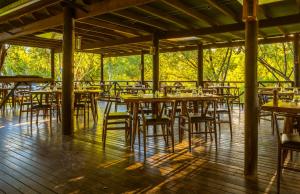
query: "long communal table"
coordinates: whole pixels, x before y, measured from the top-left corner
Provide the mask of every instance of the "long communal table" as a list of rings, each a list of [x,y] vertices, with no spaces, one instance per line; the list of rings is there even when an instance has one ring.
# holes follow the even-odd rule
[[[145,94],[141,96],[133,95],[121,95],[120,97],[125,103],[129,105],[131,113],[133,116],[132,136],[131,141],[131,147],[135,146],[134,145],[135,140],[135,136],[137,129],[138,121],[139,103],[154,103],[166,102],[172,100],[176,101],[177,102],[181,102],[182,109],[185,113],[187,110],[187,102],[190,101],[194,102],[201,101],[205,101],[219,100],[223,98],[224,97],[216,95],[210,94],[200,95],[196,95],[188,93],[182,93],[184,94],[177,95],[169,94],[166,96],[155,96],[152,94]]]
[[[31,85],[29,84],[36,83],[48,83],[52,81],[54,81],[50,78],[44,78],[37,76],[0,76],[0,83],[14,83],[14,85],[6,95],[5,95],[0,104],[0,108],[2,108],[9,98],[9,97],[14,95],[15,90],[22,84]]]

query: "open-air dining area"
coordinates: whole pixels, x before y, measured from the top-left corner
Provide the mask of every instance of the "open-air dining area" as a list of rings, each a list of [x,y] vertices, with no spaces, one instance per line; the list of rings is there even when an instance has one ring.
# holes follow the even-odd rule
[[[300,193],[300,34],[300,0],[125,0],[12,0],[0,2],[0,193],[191,193]]]

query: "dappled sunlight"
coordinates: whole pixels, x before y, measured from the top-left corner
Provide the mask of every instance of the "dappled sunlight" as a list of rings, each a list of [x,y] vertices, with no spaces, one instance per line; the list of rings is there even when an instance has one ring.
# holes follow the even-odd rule
[[[129,171],[138,169],[142,168],[144,164],[139,162],[137,162],[125,168],[125,170],[129,170]]]
[[[270,193],[273,186],[277,184],[276,183],[277,171],[276,171],[271,178],[268,184],[263,193],[265,194]]]
[[[75,177],[68,180],[68,182],[76,182],[81,180],[85,178],[84,176],[77,176],[79,177]]]
[[[97,168],[108,168],[121,163],[125,161],[126,161],[126,159],[122,159],[120,160],[115,160],[109,161],[105,161],[97,165]]]

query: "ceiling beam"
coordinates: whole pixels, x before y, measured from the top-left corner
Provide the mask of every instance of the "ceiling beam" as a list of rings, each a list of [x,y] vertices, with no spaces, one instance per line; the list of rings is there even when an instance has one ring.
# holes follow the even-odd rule
[[[163,24],[163,23],[151,20],[148,19],[150,18],[145,18],[134,13],[129,11],[123,10],[124,11],[116,12],[111,13],[117,16],[131,20],[135,22],[141,23],[155,28],[159,30],[165,31],[167,30],[166,25],[167,24]]]
[[[93,44],[85,45],[87,46],[82,46],[82,49],[85,50],[101,48],[109,47],[114,46],[128,44],[132,43],[147,42],[152,40],[152,35],[147,35],[149,36],[143,36],[139,37],[129,38],[121,40],[112,41],[108,42],[98,42]]]
[[[169,31],[161,35],[161,39],[176,38],[185,37],[201,35],[213,34],[230,32],[234,32],[241,31],[245,29],[245,24],[243,23],[236,23],[234,24],[230,24],[219,26],[210,27],[191,30],[173,31],[174,32]],[[300,23],[300,14],[296,14],[294,15],[285,16],[269,19],[259,20],[259,26],[260,28],[264,28],[280,26],[293,24]]]
[[[136,29],[133,29],[126,27],[118,25],[102,20],[101,20],[94,18],[86,18],[86,19],[78,21],[79,23],[83,23],[95,26],[96,27],[104,28],[106,29],[115,31],[121,33],[126,33],[130,35],[136,35],[134,36],[141,35]]]
[[[246,24],[242,23],[237,23],[235,24],[226,24],[228,25],[210,27],[197,29],[193,30],[171,31],[166,32],[160,35],[159,38],[162,39],[168,39],[195,36],[207,35],[214,34],[232,32],[236,32],[244,30]],[[259,23],[260,28],[274,27],[275,26],[282,25],[286,25],[296,23],[300,23],[300,15],[298,14],[296,15],[286,16],[277,18],[260,20]],[[134,43],[150,41],[152,37],[152,36],[148,35],[147,36],[143,36],[115,41],[113,41],[105,43],[96,43],[88,45],[84,48],[83,46],[83,49],[89,49],[105,47],[113,46],[117,45]]]
[[[27,14],[31,12],[34,12],[40,10],[57,3],[61,1],[62,0],[45,0],[41,1],[37,1],[37,2],[27,6],[14,10],[12,9],[9,13],[5,14],[4,15],[0,14],[0,23],[6,22],[8,20],[12,20],[18,18]]]
[[[162,12],[156,9],[149,6],[140,6],[136,8],[142,11],[158,18],[168,22],[171,23],[172,23],[179,27],[184,29],[188,29],[189,27],[188,23],[176,17],[174,17],[167,13]]]
[[[193,18],[199,21],[203,21],[209,25],[213,26],[219,24],[216,21],[209,17],[203,14],[202,13],[195,10],[186,5],[182,2],[178,0],[161,0],[161,1],[169,6],[170,6]]]
[[[211,43],[203,45],[203,49],[216,48],[236,47],[243,46],[245,45],[245,41],[235,41],[233,42]],[[293,41],[293,37],[287,36],[284,37],[276,37],[263,39],[259,39],[258,42],[260,44],[270,44],[284,42],[289,42]],[[199,49],[197,45],[190,45],[188,46],[183,46],[179,47],[167,48],[160,49],[160,53],[172,52],[187,51],[191,51]],[[135,55],[139,55],[141,51],[135,51],[137,52],[132,52],[112,53],[108,53],[104,56],[107,57],[128,56]],[[145,50],[145,54],[149,54],[149,51]]]
[[[225,6],[224,5],[220,5],[220,3],[218,1],[214,0],[206,0],[208,4],[209,4],[213,7],[220,11],[221,12],[225,15],[233,19],[238,22],[242,21],[241,20],[241,16],[239,16],[236,14],[231,10]]]
[[[34,22],[30,24],[12,29],[7,32],[0,33],[0,42],[5,40],[15,38],[26,35],[31,34],[35,32],[45,30],[49,28],[56,27],[58,23],[60,23],[63,19],[63,14],[58,14],[58,15]]]
[[[87,13],[79,9],[75,9],[75,15],[76,19],[83,19],[89,17],[123,9],[134,6],[149,3],[156,0],[128,0],[124,1],[116,0],[102,0],[102,1],[92,4],[87,7],[88,12]],[[9,33],[3,32],[5,33],[0,33],[0,42],[5,40],[10,39],[40,31],[53,27],[61,26],[63,22],[63,13],[41,20],[32,23],[25,26],[18,27],[7,31]],[[7,15],[3,15],[5,16],[0,17],[0,21],[4,22],[4,21],[8,20]],[[32,12],[26,7],[23,11],[18,14],[22,15],[25,10],[28,13]],[[15,12],[12,16],[16,17],[18,16]],[[45,4],[45,6],[50,4],[49,0],[46,1],[49,2]],[[6,17],[6,20],[2,19]]]
[[[155,1],[157,0],[102,0],[102,1],[92,4],[87,7],[88,12],[87,13],[83,11],[79,10],[76,10],[76,15],[75,13],[76,19],[83,19],[83,18],[95,16],[111,12],[117,11],[131,7],[145,4],[150,3]]]
[[[269,19],[273,18],[271,14],[269,13],[268,9],[269,8],[264,5],[260,5],[262,6],[259,6],[259,10],[261,14],[262,14],[268,19]],[[277,26],[278,31],[283,34],[286,34],[286,32],[281,26]]]

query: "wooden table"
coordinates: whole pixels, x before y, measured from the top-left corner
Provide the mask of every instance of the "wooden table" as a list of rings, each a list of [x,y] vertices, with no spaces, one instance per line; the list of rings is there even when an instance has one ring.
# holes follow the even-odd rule
[[[300,113],[300,103],[291,102],[287,102],[279,101],[277,106],[275,106],[273,105],[273,101],[271,101],[261,106],[262,110],[273,112],[290,113]]]
[[[50,78],[44,78],[37,76],[0,76],[0,83],[14,83],[14,87],[12,88],[11,88],[10,92],[8,92],[1,102],[0,107],[1,109],[3,106],[9,98],[9,97],[14,95],[15,90],[17,89],[19,85],[23,84],[27,84],[28,85],[32,83],[48,83],[52,81],[54,81]]]
[[[143,96],[131,95],[122,95],[120,96],[123,101],[131,107],[131,112],[133,116],[132,136],[131,141],[131,147],[133,148],[135,140],[135,135],[137,130],[138,120],[138,113],[139,103],[155,103],[166,102],[171,100],[175,100],[177,105],[178,102],[181,102],[183,111],[186,111],[187,107],[187,102],[190,101],[195,101],[193,102],[200,101],[214,101],[219,100],[223,98],[222,96],[208,94],[199,96],[200,95],[195,95],[188,93],[183,93],[185,94],[175,95],[171,95],[155,97],[153,94],[144,94]]]
[[[152,91],[152,88],[138,87],[127,87],[123,89],[130,93],[134,93],[133,94],[138,92],[139,91],[143,91],[143,93],[146,93],[147,91],[150,92]]]
[[[271,101],[267,103],[263,105],[262,105],[261,109],[267,111],[269,111],[273,113],[275,112],[280,113],[287,113],[296,114],[300,113],[300,103],[291,102],[287,102],[279,101],[277,106],[274,106],[273,101]],[[284,131],[288,133],[289,133],[291,129],[290,128],[290,122],[291,121],[285,120],[285,124]],[[272,116],[272,120],[275,121],[274,118],[274,116]]]
[[[96,97],[99,93],[103,91],[104,90],[94,89],[81,89],[79,90],[74,90],[74,94],[77,95],[82,95],[86,94],[89,96],[91,103],[91,108],[94,121],[98,118],[97,104]],[[32,94],[46,95],[55,94],[56,101],[59,102],[61,96],[62,90],[34,90],[36,91],[31,91]]]

